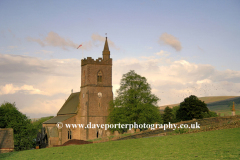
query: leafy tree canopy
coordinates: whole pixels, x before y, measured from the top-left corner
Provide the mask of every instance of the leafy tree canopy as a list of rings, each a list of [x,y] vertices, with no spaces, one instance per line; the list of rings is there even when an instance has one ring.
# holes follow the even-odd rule
[[[164,124],[166,124],[170,122],[172,123],[174,118],[173,109],[167,106],[164,110],[163,119]]]
[[[172,111],[173,115],[173,123],[179,122],[179,121],[176,116],[178,109],[179,111],[180,106],[176,106],[172,108],[173,112]]]
[[[32,123],[35,129],[40,132],[42,128],[42,123],[54,117],[55,116],[51,116],[47,117],[43,117],[33,122]]]
[[[110,105],[109,123],[114,124],[119,124],[117,123],[126,124],[132,124],[135,122],[138,124],[142,124],[147,123],[149,124],[157,122],[160,123],[162,122],[159,110],[157,106],[157,103],[159,99],[158,97],[151,93],[151,88],[149,84],[147,83],[147,79],[135,73],[135,71],[131,70],[131,71],[123,75],[122,80],[121,78],[120,89],[116,91],[118,95],[115,99]],[[128,130],[126,129],[115,129],[121,132]]]
[[[216,112],[212,111],[209,111],[209,113],[205,112],[203,114],[203,118],[217,117],[218,116]]]
[[[0,128],[13,128],[14,134],[14,145],[16,150],[23,150],[33,148],[35,144],[34,140],[36,137],[36,131],[33,126],[30,120],[25,115],[18,111],[19,110],[15,107],[15,103],[4,102],[0,107]]]
[[[180,103],[180,107],[178,111],[177,109],[177,113],[176,116],[178,120],[192,120],[194,118],[199,119],[203,118],[205,113],[209,114],[209,110],[204,102],[198,99],[196,96],[192,95],[184,99],[184,101]]]

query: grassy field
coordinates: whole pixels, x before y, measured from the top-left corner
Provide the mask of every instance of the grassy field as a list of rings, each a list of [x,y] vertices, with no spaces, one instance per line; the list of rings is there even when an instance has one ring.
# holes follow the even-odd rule
[[[215,112],[219,114],[220,112],[220,116],[231,116],[232,115],[232,111],[226,110],[215,110]],[[235,113],[235,115],[240,115],[240,110],[236,110]]]
[[[198,97],[200,100],[205,102],[206,103],[211,103],[219,101],[222,101],[235,98],[239,97],[237,96],[210,96],[208,97]]]
[[[227,116],[232,115],[232,110],[231,112],[232,106],[234,100],[235,104],[236,115],[239,115],[240,113],[240,97],[236,97],[232,99],[229,99],[218,101],[212,103],[208,103],[207,105],[210,110],[221,114],[221,116]]]
[[[208,108],[212,111],[216,112],[221,114],[221,116],[228,116],[232,115],[231,108],[233,100],[235,103],[236,114],[240,114],[240,97],[238,96],[213,96],[211,97],[198,97],[198,98],[206,103]],[[163,115],[163,111],[167,106],[172,107],[180,105],[181,104],[172,104],[170,105],[160,106],[160,111]]]
[[[233,99],[235,98],[240,100],[240,97],[238,96],[210,96],[208,97],[198,97],[200,100],[205,102],[206,104],[211,103],[217,102],[219,101],[223,102],[221,101],[228,101],[229,99]],[[164,110],[165,108],[165,107],[169,106],[170,108],[176,106],[180,105],[180,103],[176,103],[178,104],[171,104],[158,107],[161,109],[159,110]]]
[[[223,116],[228,116],[232,115],[232,110],[231,112],[232,106],[224,105],[211,105],[213,106],[208,106],[208,108],[212,111],[217,112],[215,113],[220,113],[222,117]],[[236,104],[238,105],[235,105],[235,110],[236,110],[235,114],[238,115],[240,115],[240,104]]]
[[[240,159],[240,141],[239,137],[240,133],[240,128],[235,128],[233,129],[228,129],[205,132],[190,134],[160,137],[155,137],[136,139],[117,141],[113,141],[102,143],[61,147],[50,148],[35,150],[31,150],[25,151],[0,154],[0,159],[69,159],[138,159],[215,159]]]

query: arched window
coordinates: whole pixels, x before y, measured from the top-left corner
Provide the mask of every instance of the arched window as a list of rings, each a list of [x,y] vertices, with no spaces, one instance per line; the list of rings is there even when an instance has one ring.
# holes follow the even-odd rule
[[[102,82],[102,72],[100,70],[97,74],[97,82]]]
[[[72,137],[71,130],[68,130],[68,139],[72,139]]]

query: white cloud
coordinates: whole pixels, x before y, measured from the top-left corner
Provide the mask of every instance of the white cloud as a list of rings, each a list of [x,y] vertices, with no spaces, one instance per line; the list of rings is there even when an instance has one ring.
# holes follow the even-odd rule
[[[100,42],[100,46],[104,46],[103,45],[105,42],[106,38],[102,36],[101,36],[98,34],[92,34],[91,39],[92,37],[92,42],[93,44],[97,42]],[[119,50],[119,48],[115,46],[115,43],[108,39],[107,38],[108,42],[108,45],[112,48]]]
[[[209,79],[204,79],[199,81],[198,81],[195,83],[200,84],[206,83],[209,84],[213,82]]]
[[[49,46],[60,47],[65,50],[66,50],[66,47],[70,47],[77,48],[78,44],[75,43],[68,39],[66,39],[58,35],[57,33],[53,32],[49,32],[47,36],[42,40],[41,39],[37,39],[29,37],[26,39],[29,41],[33,41],[38,43],[42,46]]]
[[[36,99],[34,104],[30,105],[32,106],[25,107],[20,109],[20,111],[26,114],[38,113],[39,114],[45,114],[56,115],[57,113],[64,103],[65,100],[63,99],[56,99],[50,100],[40,99]]]
[[[19,87],[15,86],[12,84],[7,84],[3,86],[0,86],[0,95],[7,94],[13,94],[20,91],[27,91],[27,94],[38,94],[47,95],[46,93],[38,89],[37,89],[30,85],[24,85]]]
[[[8,46],[9,49],[14,49],[18,48],[18,46]]]
[[[147,46],[145,46],[145,48],[150,50],[154,48],[153,47]]]
[[[35,53],[39,54],[53,54],[53,51],[41,50]]]
[[[13,99],[19,107],[25,113],[32,115],[36,113],[47,114],[51,113],[51,114],[55,115],[71,92],[71,88],[76,92],[80,91],[81,69],[80,60],[72,59],[59,59],[43,60],[26,56],[19,56],[0,54],[0,103],[12,96],[17,94],[17,98]],[[226,95],[231,96],[236,96],[240,94],[240,71],[231,71],[233,70],[220,71],[216,70],[213,66],[205,64],[197,64],[184,60],[172,60],[164,56],[148,56],[150,57],[131,58],[115,60],[113,63],[113,82],[113,92],[116,97],[116,91],[119,87],[122,75],[134,69],[139,75],[146,77],[148,82],[151,86],[152,92],[158,96],[161,100],[158,105],[164,105],[178,103],[182,101],[186,97],[192,94],[202,97],[203,96],[222,96]],[[29,101],[30,97],[32,97],[31,101]],[[164,51],[159,52],[164,53]]]
[[[74,59],[64,59],[60,60],[56,59],[47,60],[43,60],[26,56],[18,56],[12,55],[0,54],[0,86],[4,86],[8,84],[13,84],[14,88],[19,87],[26,85],[33,86],[39,90],[46,95],[53,95],[57,93],[68,93],[72,89],[79,90],[79,85],[80,81],[74,81],[74,79],[80,79],[80,73],[81,64],[80,60]],[[38,93],[36,89],[35,92],[31,91],[34,93]]]
[[[5,94],[12,94],[16,92],[16,88],[13,87],[13,84],[6,84],[5,86],[1,86],[0,89],[0,95]]]
[[[181,51],[182,48],[181,43],[177,38],[172,35],[167,33],[163,33],[160,37],[159,39],[159,43],[162,45],[168,45],[172,47],[177,51]]]
[[[48,33],[48,34],[45,38],[41,39],[37,38],[27,37],[27,40],[31,42],[36,42],[42,46],[42,47],[46,46],[50,46],[59,47],[65,50],[67,50],[68,47],[73,48],[77,48],[80,44],[75,43],[72,41],[63,37],[62,37],[56,33],[52,31]],[[81,47],[78,49],[82,49],[86,50],[90,49],[94,46],[98,46],[103,44],[105,41],[105,37],[101,36],[98,34],[92,34],[91,39],[90,41],[83,42]],[[114,42],[108,39],[108,43],[111,47],[116,49],[119,50],[119,48],[115,46]]]
[[[236,96],[240,95],[240,71],[231,71],[233,70],[220,71],[216,70],[213,66],[206,64],[196,64],[183,60],[173,61],[164,57],[159,58],[157,57],[150,58],[144,58],[125,59],[114,61],[113,72],[117,75],[113,75],[113,86],[117,86],[120,82],[121,76],[131,70],[135,70],[139,74],[147,78],[148,82],[151,86],[152,92],[158,96],[161,100],[158,105],[164,105],[178,103],[182,101],[186,97],[192,94],[200,97],[207,96],[222,96],[226,95],[232,96]],[[231,85],[225,83],[225,81],[229,82]],[[167,65],[163,63],[167,61]]]
[[[165,51],[161,50],[161,51],[154,54],[161,56],[165,56],[166,57],[170,55],[172,53]]]

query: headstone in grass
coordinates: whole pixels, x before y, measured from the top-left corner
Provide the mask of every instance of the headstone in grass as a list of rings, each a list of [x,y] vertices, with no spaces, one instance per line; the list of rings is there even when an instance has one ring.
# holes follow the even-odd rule
[[[0,128],[0,153],[4,153],[11,152],[14,150],[14,133],[13,128]]]
[[[132,130],[127,130],[127,133],[134,133],[135,132],[134,129],[130,129]]]
[[[118,131],[114,131],[114,136],[119,136],[119,132]]]
[[[106,133],[108,138],[111,134],[110,131],[107,131]]]

